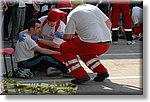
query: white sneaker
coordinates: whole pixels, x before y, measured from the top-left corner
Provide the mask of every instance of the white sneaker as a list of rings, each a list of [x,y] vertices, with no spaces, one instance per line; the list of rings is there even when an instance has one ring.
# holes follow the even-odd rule
[[[114,41],[113,43],[114,45],[118,45],[118,41]]]
[[[127,41],[127,45],[131,45],[135,44],[135,41]]]
[[[62,73],[61,72],[61,71],[53,67],[49,67],[47,70],[47,76],[51,77],[52,76],[56,76]]]

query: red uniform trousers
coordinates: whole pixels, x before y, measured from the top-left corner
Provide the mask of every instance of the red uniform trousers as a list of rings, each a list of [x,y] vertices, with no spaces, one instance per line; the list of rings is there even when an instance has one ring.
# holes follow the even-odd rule
[[[125,31],[127,31],[131,30],[132,32],[132,19],[130,13],[130,4],[127,2],[123,3],[114,3],[112,7],[112,30],[118,30],[118,24],[120,16],[121,10],[122,12],[123,17],[124,21],[124,25]]]
[[[105,44],[93,43],[89,43],[81,41],[79,38],[75,38],[71,40],[63,43],[64,44],[61,44],[60,48],[61,54],[71,75],[75,77],[76,79],[80,79],[87,75],[87,73],[81,65],[80,66],[79,60],[77,56],[78,54],[80,57],[80,58],[87,66],[89,68],[95,73],[97,73],[101,75],[102,74],[108,71],[107,70],[104,66],[103,66],[98,57],[99,56],[104,53],[109,49],[110,45],[111,44]]]
[[[139,34],[143,32],[143,24],[142,22],[139,26],[134,28],[133,33],[135,35],[139,36]]]
[[[60,53],[60,49],[58,48],[53,48],[49,46],[43,44],[39,42],[36,42],[40,47],[50,49],[55,51],[59,51]],[[57,55],[52,55],[52,56],[61,62],[65,62],[64,61],[62,57],[63,56]]]

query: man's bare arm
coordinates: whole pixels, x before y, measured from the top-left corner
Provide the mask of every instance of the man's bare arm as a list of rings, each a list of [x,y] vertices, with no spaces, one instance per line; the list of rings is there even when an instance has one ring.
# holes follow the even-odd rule
[[[111,30],[112,24],[109,18],[105,23],[106,23],[107,27]]]
[[[45,45],[55,48],[60,48],[58,47],[60,46],[52,41],[48,40],[41,38],[43,39],[41,39],[38,41]]]
[[[35,47],[31,49],[33,50],[43,54],[48,54],[49,55],[56,54],[60,55],[60,52],[51,50],[50,49],[42,48],[38,46]]]

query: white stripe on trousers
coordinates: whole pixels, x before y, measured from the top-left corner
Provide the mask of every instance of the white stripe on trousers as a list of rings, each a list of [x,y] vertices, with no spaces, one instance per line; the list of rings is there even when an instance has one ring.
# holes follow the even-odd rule
[[[81,66],[80,63],[77,64],[68,69],[69,73],[77,69]]]
[[[72,60],[71,60],[67,62],[66,61],[66,66],[68,66],[74,63],[79,62],[78,59],[74,59]]]

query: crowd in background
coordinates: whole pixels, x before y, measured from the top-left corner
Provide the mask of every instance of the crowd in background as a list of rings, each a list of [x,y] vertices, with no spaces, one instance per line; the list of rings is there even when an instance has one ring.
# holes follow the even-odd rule
[[[0,23],[4,25],[3,27],[2,40],[9,41],[7,40],[12,40],[12,42],[15,42],[17,37],[18,33],[23,30],[26,29],[27,23],[29,20],[30,19],[34,17],[35,18],[39,18],[42,16],[47,15],[48,11],[53,8],[55,7],[60,8],[65,11],[70,12],[71,8],[68,2],[66,3],[68,4],[61,4],[60,0],[50,0],[47,2],[40,2],[37,0],[19,0],[18,2],[14,0],[9,1],[5,0],[1,0],[1,10],[3,7],[3,14],[1,18],[1,21],[3,21],[3,23]],[[142,14],[143,5],[142,1],[139,1],[135,2],[131,2],[131,6],[132,18],[133,24],[132,22],[133,33],[133,37],[136,38],[142,35],[142,30],[143,26],[142,21]],[[90,0],[85,0],[86,3],[90,3],[96,6],[100,9],[108,16],[111,18],[111,15],[110,10],[112,10],[111,7],[112,7],[110,2],[108,1],[110,0],[93,0],[93,2],[88,1]],[[123,26],[124,22],[122,18],[122,13],[120,13],[119,28],[119,37],[125,37]],[[137,18],[138,20],[140,16],[140,21],[137,22]],[[141,13],[139,13],[140,11]]]

